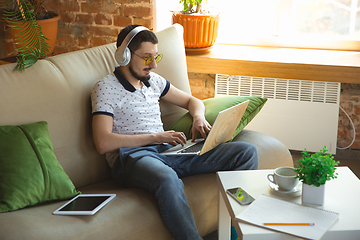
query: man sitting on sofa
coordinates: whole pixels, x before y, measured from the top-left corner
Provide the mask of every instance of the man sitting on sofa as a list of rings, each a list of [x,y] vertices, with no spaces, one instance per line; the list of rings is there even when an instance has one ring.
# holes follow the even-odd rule
[[[188,110],[193,118],[192,139],[193,141],[198,131],[205,138],[211,127],[204,117],[205,108],[202,101],[178,89],[169,83],[166,79],[150,71],[155,68],[163,56],[157,52],[158,39],[154,33],[142,26],[130,25],[122,30],[118,36],[116,57],[120,65],[114,72],[95,84],[91,93],[93,113],[93,134],[96,147],[99,153],[105,154],[112,169],[112,175],[123,187],[136,187],[148,190],[155,195],[163,221],[175,239],[182,240],[190,240],[202,239],[197,231],[191,210],[188,205],[181,178],[191,175],[216,172],[220,170],[238,170],[257,169],[258,161],[256,148],[250,144],[242,142],[234,142],[224,143],[203,155],[191,156],[166,156],[159,153],[179,143],[183,145],[186,141],[186,137],[182,132],[164,131],[160,115],[159,98]]]

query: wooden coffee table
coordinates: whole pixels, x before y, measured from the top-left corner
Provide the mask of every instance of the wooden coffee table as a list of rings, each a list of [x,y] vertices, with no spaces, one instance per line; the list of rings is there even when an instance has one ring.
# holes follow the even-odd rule
[[[301,191],[294,193],[281,193],[276,191],[269,187],[269,182],[266,177],[268,174],[273,172],[273,170],[251,170],[247,171],[234,171],[218,172],[217,176],[219,192],[219,215],[218,238],[220,240],[230,239],[230,227],[232,221],[241,240],[248,240],[302,239],[290,235],[270,230],[245,223],[240,223],[234,220],[236,215],[243,211],[248,206],[243,206],[238,203],[226,193],[226,189],[237,187],[241,187],[256,199],[256,198],[262,194],[284,199],[290,201],[301,203]],[[360,239],[360,206],[360,181],[348,167],[338,167],[336,171],[339,174],[337,179],[331,180],[326,183],[325,202],[323,206],[318,207],[327,210],[339,213],[339,218],[331,228],[325,233],[321,239],[325,240],[349,240]]]

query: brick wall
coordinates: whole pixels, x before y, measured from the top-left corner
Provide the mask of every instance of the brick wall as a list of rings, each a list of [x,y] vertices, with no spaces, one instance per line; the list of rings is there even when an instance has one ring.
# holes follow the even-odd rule
[[[360,130],[360,118],[359,120],[360,112],[360,84],[342,84],[341,90],[340,101],[340,105],[350,117],[355,127],[356,135],[355,141],[351,147],[352,148],[360,150],[360,140],[359,136]],[[352,142],[354,134],[353,133],[353,128],[351,123],[345,113],[340,109],[339,115],[338,138],[338,146],[342,147],[346,147]]]
[[[10,35],[10,31],[3,20],[3,13],[0,9],[0,59],[3,58],[16,55],[15,48],[12,39]]]
[[[118,34],[120,30],[130,24],[140,24],[152,29],[152,0],[45,0],[46,8],[60,13],[61,17],[57,42],[54,52],[56,54],[83,49],[115,42]]]
[[[5,29],[5,24],[2,20],[1,22],[0,20],[0,58],[2,58],[1,56],[4,56],[4,58],[6,54],[5,43],[5,31],[1,31]],[[2,14],[4,13],[0,12],[0,19],[4,18],[3,17]]]
[[[56,12],[60,14],[61,18],[58,25],[58,36],[54,51],[54,54],[69,52],[115,42],[119,31],[130,24],[137,24],[145,26],[151,29],[153,28],[152,4],[152,0],[44,0],[44,4],[47,10]],[[4,50],[0,52],[0,58],[2,58],[16,55],[15,49],[7,27],[2,23],[0,26],[1,31],[0,38],[0,42]]]
[[[189,82],[191,87],[191,91],[192,95],[198,98],[203,100],[204,99],[211,98],[215,96],[215,74],[208,74],[192,73],[188,73],[189,78]]]

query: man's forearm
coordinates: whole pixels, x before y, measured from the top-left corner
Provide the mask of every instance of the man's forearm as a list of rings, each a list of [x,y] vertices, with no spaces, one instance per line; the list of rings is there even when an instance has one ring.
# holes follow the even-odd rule
[[[198,99],[193,97],[189,102],[188,109],[189,112],[193,118],[204,118],[205,111],[205,107],[202,101]]]
[[[104,154],[110,152],[116,151],[120,149],[120,148],[131,147],[142,146],[157,142],[156,134],[143,134],[129,135],[113,133],[108,133],[110,134],[104,134],[103,136],[99,136],[95,141],[96,142],[95,144],[97,149],[100,154]]]

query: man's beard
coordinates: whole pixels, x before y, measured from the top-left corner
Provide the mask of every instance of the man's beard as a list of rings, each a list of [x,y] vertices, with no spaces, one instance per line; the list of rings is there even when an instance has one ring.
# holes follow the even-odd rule
[[[144,76],[140,76],[135,72],[131,66],[129,66],[129,70],[132,75],[137,79],[143,82],[147,82],[150,78],[150,75],[149,74]]]

